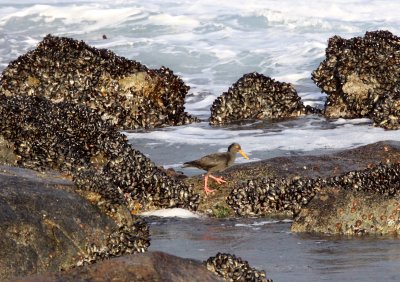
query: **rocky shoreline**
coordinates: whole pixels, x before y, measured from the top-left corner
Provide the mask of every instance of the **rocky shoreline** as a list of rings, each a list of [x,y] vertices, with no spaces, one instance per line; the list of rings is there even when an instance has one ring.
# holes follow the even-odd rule
[[[184,111],[184,99],[189,88],[169,69],[152,70],[137,62],[120,57],[107,50],[93,48],[81,41],[47,35],[36,48],[14,61],[3,71],[0,81],[0,153],[1,203],[2,254],[0,258],[0,279],[4,280],[12,277],[65,270],[65,273],[27,279],[58,279],[68,281],[80,275],[100,275],[117,260],[117,265],[143,263],[163,257],[165,266],[178,261],[181,266],[201,264],[158,253],[146,254],[150,242],[149,227],[138,214],[146,210],[179,207],[217,217],[259,216],[294,218],[292,231],[358,235],[367,234],[397,234],[400,227],[400,141],[386,141],[327,155],[278,158],[233,167],[222,173],[228,183],[217,187],[214,194],[204,196],[202,179],[198,177],[182,178],[159,167],[130,144],[120,130],[180,125],[199,121]],[[328,96],[324,109],[314,109],[302,103],[293,86],[256,73],[246,74],[216,100],[211,108],[210,124],[214,126],[242,120],[287,118],[312,113],[322,114],[329,118],[343,117],[348,118],[369,117],[379,126],[393,130],[400,125],[398,78],[400,73],[399,38],[387,31],[368,32],[364,37],[345,40],[336,36],[329,40],[325,61],[312,74],[314,81]],[[232,255],[219,253],[197,268],[210,281],[218,281],[218,275],[228,281],[268,281],[265,272],[253,268],[245,261]],[[138,278],[158,277],[157,268],[152,273]],[[162,277],[175,274],[165,272]]]
[[[354,175],[358,171],[375,170],[380,167],[392,167],[400,165],[400,141],[386,141],[327,155],[313,156],[281,157],[243,165],[236,165],[222,174],[229,183],[216,187],[217,193],[209,195],[202,194],[203,185],[201,177],[190,177],[183,181],[194,186],[194,191],[201,193],[198,212],[214,216],[234,217],[239,216],[254,216],[254,213],[239,215],[227,204],[227,199],[237,187],[257,178],[264,179],[267,174],[270,179],[283,179],[289,182],[305,178],[313,179],[335,177]],[[267,209],[265,213],[257,215],[278,218],[294,218],[292,232],[315,232],[346,235],[387,234],[398,235],[399,226],[400,199],[397,193],[384,195],[379,192],[371,191],[374,176],[380,181],[386,182],[385,176],[396,177],[400,174],[387,171],[383,174],[373,174],[368,183],[367,190],[346,188],[342,185],[321,187],[309,201],[300,207],[297,214],[293,214],[292,210]],[[33,193],[44,195],[44,191],[33,192],[32,187],[38,186],[37,180],[44,186],[45,191],[51,192],[59,197],[61,192],[76,198],[73,205],[61,198],[54,200],[42,199],[47,202],[63,203],[74,208],[66,214],[62,213],[63,206],[57,205],[60,211],[44,211],[42,207],[38,216],[40,228],[29,228],[30,232],[22,237],[14,234],[20,234],[9,230],[20,230],[21,220],[14,222],[16,228],[12,229],[10,223],[1,224],[8,227],[3,233],[9,235],[8,240],[25,242],[25,246],[31,248],[30,240],[39,237],[46,237],[32,231],[37,230],[50,229],[63,230],[64,238],[71,238],[67,233],[71,231],[75,234],[86,234],[82,226],[93,227],[93,223],[84,223],[85,212],[75,206],[82,205],[92,209],[96,207],[87,202],[88,197],[78,200],[75,185],[71,180],[56,172],[46,171],[41,172],[9,166],[2,166],[0,176],[2,183],[10,183],[10,189],[16,185],[21,188],[17,194],[23,207],[30,203],[34,206],[46,207],[46,204],[34,203]],[[103,217],[109,225],[94,237],[76,237],[70,242],[66,241],[62,244],[70,247],[71,256],[65,256],[66,249],[55,246],[53,251],[46,253],[50,246],[54,245],[54,241],[37,241],[47,246],[46,248],[38,246],[35,249],[38,254],[32,257],[44,256],[53,257],[57,262],[53,262],[53,268],[48,268],[50,264],[34,270],[38,272],[68,269],[75,265],[97,263],[105,258],[110,258],[131,253],[122,247],[123,241],[114,241],[122,234],[128,235],[126,244],[135,245],[144,241],[143,252],[149,244],[148,228],[144,221],[133,221],[132,235],[127,234],[126,224],[119,224],[114,215],[119,214],[120,221],[129,217],[129,211],[120,209],[109,218],[101,210],[95,211],[97,219]],[[68,222],[62,219],[63,214],[75,218],[79,218],[80,228],[74,231]],[[3,272],[7,269],[6,261],[17,261],[9,254],[3,256]],[[23,200],[21,193],[28,193],[32,200]],[[7,199],[7,196],[12,190],[3,190],[3,199]],[[52,214],[57,214],[56,218],[46,218]],[[57,221],[65,222],[66,226],[62,227]],[[62,253],[63,264],[58,264]],[[399,180],[390,187],[397,187]],[[20,268],[17,274],[25,273]],[[253,205],[258,203],[254,201],[247,204]],[[25,253],[28,251],[21,248],[21,252]],[[3,214],[3,220],[9,216]],[[61,238],[56,236],[58,243]],[[93,218],[89,214],[86,218]],[[13,256],[19,252],[12,252]],[[81,247],[75,248],[79,243]],[[57,251],[62,251],[58,256]],[[23,226],[28,226],[26,222]],[[112,252],[113,247],[116,251]]]

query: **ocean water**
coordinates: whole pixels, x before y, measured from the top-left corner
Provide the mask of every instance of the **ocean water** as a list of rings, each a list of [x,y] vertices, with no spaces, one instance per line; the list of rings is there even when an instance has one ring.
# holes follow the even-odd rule
[[[351,282],[358,281],[400,281],[400,247],[398,238],[380,236],[348,237],[290,233],[290,221],[279,221],[264,219],[251,219],[225,220],[193,218],[189,219],[175,218],[149,218],[150,230],[152,241],[149,249],[168,252],[182,257],[193,258],[203,261],[219,252],[233,254],[249,262],[252,267],[265,270],[268,278],[276,282],[345,281]]]
[[[117,54],[140,62],[151,68],[169,67],[191,87],[186,100],[186,111],[203,119],[202,123],[138,132],[125,132],[134,146],[160,165],[180,169],[182,163],[215,151],[224,151],[231,142],[239,142],[251,160],[237,159],[240,163],[286,155],[319,154],[360,146],[382,140],[400,140],[400,131],[388,131],[374,127],[369,119],[343,120],[327,120],[322,117],[312,115],[282,122],[259,121],[212,128],[207,123],[212,102],[244,74],[256,71],[279,81],[292,83],[305,104],[322,107],[326,97],[311,80],[311,72],[323,61],[328,38],[337,35],[347,38],[364,35],[366,31],[385,29],[400,37],[400,2],[389,0],[268,0],[262,1],[216,0],[149,0],[145,1],[65,0],[0,0],[0,72],[11,61],[33,48],[48,34],[76,38],[98,48],[108,48]],[[376,281],[381,280],[372,272],[387,273],[386,280],[400,280],[400,275],[393,263],[398,264],[400,249],[393,248],[392,240],[351,240],[312,239],[290,234],[289,223],[265,224],[263,232],[249,233],[238,244],[246,250],[245,241],[254,240],[255,233],[265,253],[259,252],[252,259],[252,263],[266,268],[275,266],[280,281],[327,281],[331,280]],[[179,237],[158,237],[155,233],[153,246],[180,255]],[[187,234],[197,234],[196,228],[180,220],[171,225]],[[208,246],[201,249],[215,251],[217,247],[207,244],[213,241],[204,236],[194,239]],[[252,229],[240,225],[228,231],[240,234]],[[270,260],[268,247],[272,247],[279,263]],[[232,248],[243,255],[250,261],[251,253]],[[194,169],[185,169],[186,174],[202,173]],[[208,220],[200,219],[199,226],[211,224]],[[255,242],[250,242],[247,249],[256,250]],[[160,232],[168,226],[160,223],[157,227]],[[349,251],[353,247],[360,250],[359,255]],[[203,257],[216,255],[204,250]],[[372,270],[368,268],[370,259],[374,262]],[[195,250],[191,249],[184,254],[194,254]],[[223,228],[212,228],[218,234]],[[314,243],[327,248],[319,250]],[[374,250],[364,254],[366,247]],[[303,256],[306,252],[312,252],[312,256]],[[354,269],[363,271],[362,277]],[[309,270],[316,267],[320,272]]]

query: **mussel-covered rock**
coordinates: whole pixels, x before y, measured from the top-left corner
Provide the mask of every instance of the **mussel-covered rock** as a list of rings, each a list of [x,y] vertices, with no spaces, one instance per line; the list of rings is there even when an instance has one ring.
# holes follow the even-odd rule
[[[209,120],[211,125],[223,124],[235,121],[255,119],[275,119],[291,117],[295,117],[307,113],[315,113],[319,110],[309,107],[305,107],[293,86],[289,83],[279,82],[271,78],[258,73],[250,73],[244,75],[225,92],[213,102],[211,109],[211,116]]]
[[[0,81],[0,86],[6,95],[15,95],[44,96],[54,102],[70,101],[76,103],[85,105],[99,112],[103,120],[108,120],[120,128],[126,129],[145,128],[185,124],[198,120],[186,113],[184,109],[184,100],[189,88],[187,85],[168,68],[150,69],[138,62],[121,57],[106,49],[99,49],[89,46],[82,41],[78,41],[73,39],[48,35],[38,45],[34,50],[28,52],[9,64],[3,72]]]
[[[83,263],[88,263],[125,254],[144,252],[149,247],[149,234],[148,225],[140,219],[131,216],[130,221],[123,226],[101,212],[82,197],[74,193],[74,184],[70,181],[62,178],[57,174],[48,172],[44,173],[38,173],[31,170],[13,167],[1,166],[0,175],[0,272],[0,280],[4,281],[14,276],[21,276],[49,271],[51,272],[69,269]]]
[[[338,36],[335,36],[329,39],[325,59],[312,74],[312,78],[317,85],[327,94],[327,99],[325,105],[325,116],[333,118],[352,118],[369,117],[377,105],[377,102],[385,96],[393,97],[393,89],[400,78],[400,38],[387,31],[375,31],[373,32],[367,32],[364,37],[356,37],[347,40]],[[392,114],[391,110],[387,111],[377,110],[383,112],[385,117],[378,118],[381,122]]]
[[[122,135],[116,127],[103,120],[98,112],[85,106],[70,102],[53,103],[42,96],[12,96],[0,95],[0,131],[5,139],[12,144],[18,159],[17,164],[25,167],[44,170],[48,168],[71,174],[78,188],[100,194],[101,198],[98,202],[105,206],[108,211],[115,212],[119,205],[138,206],[144,209],[150,207],[181,207],[196,210],[199,198],[198,194],[193,193],[192,187],[186,185],[179,180],[169,177],[144,155],[132,147],[128,142],[126,136]]]
[[[387,164],[381,164],[367,169],[347,172],[337,176],[332,176],[324,179],[319,177],[314,179],[297,177],[293,179],[289,179],[268,177],[251,180],[236,187],[232,190],[226,201],[229,206],[240,216],[248,216],[273,214],[276,215],[285,215],[285,210],[287,215],[297,215],[303,207],[307,205],[319,191],[331,186],[346,190],[361,191],[367,193],[373,193],[378,198],[383,196],[392,197],[398,195],[400,191],[400,163],[391,163]]]
[[[260,271],[256,269],[251,267],[248,262],[243,260],[240,258],[230,254],[224,253],[217,253],[216,257],[210,257],[205,263],[208,269],[222,277],[227,281],[239,281],[272,282],[272,280],[266,278],[266,274],[265,271]]]

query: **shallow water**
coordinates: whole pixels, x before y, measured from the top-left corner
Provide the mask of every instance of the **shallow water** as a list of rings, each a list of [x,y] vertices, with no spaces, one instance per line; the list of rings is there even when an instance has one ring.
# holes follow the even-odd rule
[[[150,223],[151,237],[151,245],[149,249],[163,251],[182,257],[198,259],[203,261],[220,252],[234,254],[249,262],[252,267],[265,270],[268,278],[278,281],[400,281],[400,245],[397,238],[377,236],[369,237],[344,237],[290,233],[290,222],[264,219],[240,219],[230,220],[189,218],[191,219],[150,217],[146,219]]]

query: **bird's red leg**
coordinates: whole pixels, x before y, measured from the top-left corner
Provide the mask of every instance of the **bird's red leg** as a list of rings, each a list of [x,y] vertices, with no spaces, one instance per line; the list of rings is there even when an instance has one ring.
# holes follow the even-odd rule
[[[208,185],[208,175],[205,175],[205,184],[204,189],[206,194],[208,194],[212,192],[214,192],[214,190],[210,189],[209,190],[207,183]]]
[[[226,181],[221,178],[223,177],[216,177],[210,174],[209,176],[213,179],[219,184],[226,183]]]

